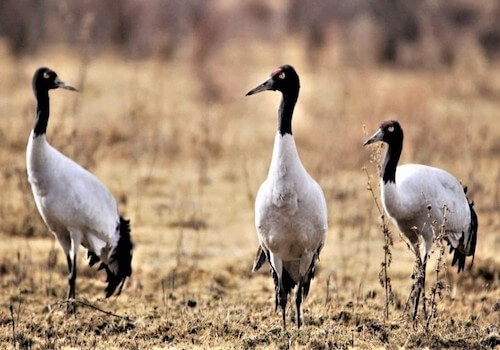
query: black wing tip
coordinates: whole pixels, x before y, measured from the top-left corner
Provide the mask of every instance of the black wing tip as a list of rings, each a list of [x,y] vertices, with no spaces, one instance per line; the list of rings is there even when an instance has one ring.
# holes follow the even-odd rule
[[[267,259],[267,257],[264,251],[260,245],[257,251],[252,269],[252,272],[255,272],[259,270],[265,262]]]
[[[118,229],[119,231],[119,239],[115,251],[111,257],[111,261],[117,260],[118,264],[118,276],[129,277],[132,273],[132,266],[131,266],[133,254],[133,249],[134,245],[131,239],[131,235],[130,220],[127,220],[120,216],[120,221]]]
[[[119,276],[115,275],[111,270],[110,272],[109,268],[106,270],[107,274],[107,279],[106,281],[108,284],[105,290],[105,295],[107,299],[113,295],[119,296],[121,293],[124,284],[127,278],[127,276]]]
[[[108,298],[114,295],[119,296],[121,293],[124,284],[128,276],[124,275],[117,275],[104,263],[102,261],[98,268],[98,271],[105,270],[107,275],[106,281],[107,285],[105,289],[105,297]],[[115,293],[116,289],[118,291]]]
[[[458,249],[454,248],[450,245],[450,253],[454,252],[452,263],[453,267],[458,261],[458,274],[465,269],[465,261],[467,256],[472,256],[471,264],[469,268],[472,268],[474,262],[477,240],[478,224],[478,220],[477,215],[474,209],[474,201],[468,203],[470,209],[471,219],[469,231],[469,240],[470,238],[469,249],[466,255]],[[464,192],[468,189],[465,187]]]
[[[100,261],[99,257],[92,251],[88,250],[87,252],[87,256],[88,262],[90,267],[93,267],[96,263]]]
[[[469,231],[471,239],[469,255],[475,256],[476,245],[477,243],[478,222],[478,218],[476,213],[474,209],[474,203],[473,201],[469,203],[469,205],[471,216],[471,220],[470,227]]]
[[[283,268],[282,277],[282,285],[283,289],[281,290],[277,273],[271,265],[271,271],[274,282],[275,288],[275,309],[276,311],[279,305],[282,309],[286,308],[287,301],[290,294],[293,288],[295,287],[296,283],[290,275],[287,270]]]
[[[302,294],[302,299],[305,300],[309,293],[311,281],[314,279],[316,271],[316,261],[319,260],[319,254],[322,247],[319,247],[312,260],[308,271],[306,280],[298,286],[302,288],[296,292]],[[290,275],[287,270],[283,268],[283,278],[282,276],[283,290],[284,294],[288,297],[288,296],[297,284]],[[286,307],[286,299],[284,305],[279,304],[279,286],[278,275],[271,265],[271,271],[274,281],[276,293],[275,304],[275,309],[277,309],[279,305],[283,308]]]
[[[283,286],[284,290],[287,295],[291,293],[292,289],[296,286],[296,283],[286,269],[283,269],[283,276],[282,280],[283,282]]]
[[[120,221],[118,225],[119,235],[119,239],[114,252],[110,260],[112,262],[117,261],[118,265],[118,270],[116,274],[107,267],[106,268],[108,285],[106,289],[106,297],[109,297],[114,294],[117,296],[121,294],[122,289],[127,277],[131,276],[132,272],[132,267],[133,247],[134,245],[131,239],[131,234],[130,221],[120,216]]]
[[[117,245],[110,259],[110,263],[117,261],[118,267],[117,273],[115,273],[110,269],[108,265],[103,262],[98,266],[98,271],[105,269],[107,276],[107,286],[105,290],[105,295],[107,299],[113,295],[119,296],[126,280],[132,273],[132,267],[131,265],[133,253],[132,255],[134,245],[131,239],[131,235],[130,220],[127,220],[120,216],[120,221],[117,228],[119,232],[119,237]],[[95,253],[88,251],[89,266],[92,266],[99,261],[99,257]]]
[[[454,254],[452,262],[452,266],[455,266],[457,263],[458,261],[458,273],[459,273],[464,270],[465,266],[466,255],[458,250],[458,249],[453,248],[451,251],[453,252],[454,250]]]
[[[322,248],[322,246],[320,246],[317,251],[315,255],[314,255],[310,265],[306,280],[303,284],[302,291],[302,296],[305,300],[308,295],[310,288],[311,281],[315,278],[316,270],[316,263],[319,259],[319,255]]]

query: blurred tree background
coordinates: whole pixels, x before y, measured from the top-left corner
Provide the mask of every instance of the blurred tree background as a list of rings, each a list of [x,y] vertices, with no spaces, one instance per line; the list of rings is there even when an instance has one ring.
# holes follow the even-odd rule
[[[435,67],[452,65],[461,53],[468,50],[480,53],[490,60],[500,58],[500,2],[496,0],[310,0],[269,1],[261,0],[232,1],[228,0],[28,0],[1,0],[0,5],[0,37],[6,40],[12,52],[17,55],[33,54],[46,45],[62,44],[80,48],[84,45],[94,54],[110,47],[131,58],[156,56],[166,60],[188,56],[198,64],[203,64],[214,50],[233,40],[281,40],[286,37],[298,38],[311,66],[334,55],[344,64],[364,65],[386,63],[409,67]]]

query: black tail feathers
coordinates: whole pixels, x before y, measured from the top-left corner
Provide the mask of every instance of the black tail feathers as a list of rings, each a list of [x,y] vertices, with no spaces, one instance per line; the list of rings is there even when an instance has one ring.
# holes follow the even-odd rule
[[[133,243],[131,240],[130,231],[130,221],[120,217],[120,221],[117,227],[117,231],[119,232],[119,237],[118,242],[110,259],[109,265],[102,262],[97,270],[105,269],[107,276],[106,281],[108,284],[105,290],[106,298],[112,296],[117,289],[116,295],[120,295],[123,286],[127,277],[131,276],[132,270],[131,264],[132,258]],[[100,260],[98,256],[93,251],[88,251],[87,255],[89,260],[89,265],[92,266]],[[115,274],[108,266],[116,262],[117,264],[117,270]]]
[[[93,252],[89,250],[87,252],[87,256],[89,264],[90,267],[94,266],[96,263],[100,261],[99,257]]]
[[[451,254],[454,250],[454,253],[452,261],[452,266],[456,266],[455,265],[458,261],[458,273],[459,273],[464,270],[465,265],[466,255],[459,250],[458,248],[453,248],[451,245],[450,248],[450,252]]]
[[[133,244],[131,237],[130,220],[127,220],[120,216],[120,221],[117,228],[119,232],[119,239],[113,254],[111,255],[110,264],[116,261],[118,265],[118,269],[115,275],[107,266],[106,272],[108,276],[107,279],[108,285],[106,289],[106,297],[109,297],[114,294],[115,290],[118,288],[116,295],[120,295],[122,288],[127,277],[129,277],[132,273],[132,265],[131,267]]]
[[[293,289],[296,285],[296,283],[285,268],[283,268],[282,273],[282,283],[280,284],[278,275],[274,268],[270,262],[270,271],[272,275],[274,281],[275,289],[275,311],[280,307],[285,310],[288,301],[288,297]],[[253,272],[258,271],[265,261],[270,261],[269,251],[266,250],[259,246],[255,259],[254,264],[252,270]]]
[[[282,284],[282,288],[280,287],[278,276],[271,264],[271,271],[275,286],[275,309],[277,310],[278,307],[285,308],[288,300],[288,297],[293,289],[297,284],[284,267],[283,269]],[[306,280],[299,284],[299,288],[296,292],[301,294],[301,300],[304,300],[308,295],[310,287],[311,280],[314,279],[316,270],[316,262],[319,258],[320,247],[317,252],[314,256],[312,260],[308,271]],[[260,261],[260,252],[258,252],[256,257],[256,261]],[[257,264],[254,263],[254,267],[256,264],[259,268],[263,263]],[[267,257],[267,253],[265,256]]]
[[[265,262],[266,262],[267,258],[265,251],[264,251],[260,245],[259,245],[255,258],[252,270],[252,272],[254,272],[258,271]]]
[[[319,258],[319,253],[320,249],[318,249],[318,251],[313,258],[310,265],[308,274],[306,279],[302,286],[302,296],[304,300],[307,296],[309,292],[310,286],[312,279],[314,279],[316,270],[316,262]]]
[[[288,301],[288,297],[294,287],[295,287],[296,283],[290,275],[287,270],[283,268],[282,277],[282,288],[280,285],[278,276],[276,272],[272,266],[271,271],[273,278],[275,286],[275,309],[276,311],[279,305],[283,309],[285,309]]]
[[[478,218],[476,213],[473,207],[474,207],[474,202],[470,202],[469,205],[471,216],[471,222],[469,232],[469,238],[470,242],[469,247],[470,245],[469,252],[468,256],[472,255],[472,258],[471,267],[474,261],[475,253],[477,241],[478,221]]]
[[[478,221],[477,215],[474,209],[474,202],[470,202],[469,204],[471,219],[468,235],[468,242],[463,242],[464,247],[463,250],[466,250],[468,246],[468,251],[464,252],[457,248],[453,248],[450,244],[450,254],[454,251],[454,255],[452,261],[452,267],[458,262],[458,273],[464,270],[465,264],[466,256],[472,256],[471,267],[472,267],[474,260],[477,241]],[[464,187],[464,192],[467,193],[467,187]]]

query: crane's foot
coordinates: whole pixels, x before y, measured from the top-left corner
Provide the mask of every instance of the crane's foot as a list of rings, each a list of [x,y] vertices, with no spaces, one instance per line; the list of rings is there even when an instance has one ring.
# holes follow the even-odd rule
[[[67,299],[66,313],[69,315],[73,315],[76,314],[77,308],[77,304],[74,299]]]

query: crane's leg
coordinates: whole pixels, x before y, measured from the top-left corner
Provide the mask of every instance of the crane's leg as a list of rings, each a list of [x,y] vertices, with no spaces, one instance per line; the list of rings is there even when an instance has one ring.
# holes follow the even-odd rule
[[[67,261],[69,270],[68,281],[69,287],[67,297],[68,300],[74,300],[76,296],[76,288],[77,266],[77,254],[79,246],[80,246],[82,237],[79,231],[71,230],[70,233],[71,246],[69,251],[67,255]],[[74,303],[68,303],[68,313],[76,313],[76,307]]]
[[[270,263],[274,272],[276,275],[274,279],[275,284],[276,302],[276,308],[279,304],[282,312],[283,329],[286,330],[286,315],[287,295],[284,288],[283,283],[283,262],[273,254],[271,252],[270,257]]]
[[[420,272],[420,249],[418,241],[418,238],[413,239],[415,240],[410,239],[411,244],[413,249],[413,251],[416,257],[416,261],[415,265],[416,269],[414,267],[414,273],[418,275],[416,276],[412,275],[413,280],[414,278],[414,282],[412,285],[411,290],[408,296],[403,312],[403,316],[405,315],[409,306],[411,301],[413,300],[414,301],[418,298],[415,294],[416,291],[418,291],[418,281],[419,281],[418,277]],[[413,320],[415,317],[415,315],[413,315]]]
[[[286,312],[287,296],[286,296],[282,282],[281,278],[280,281],[280,293],[279,291],[280,296],[279,298],[281,310],[282,310],[282,315],[283,329],[286,330]]]
[[[301,320],[301,305],[303,298],[303,284],[304,283],[300,282],[296,293],[296,300],[297,318],[296,320],[297,328],[300,329],[302,323]]]
[[[431,230],[427,230],[427,234],[424,237],[425,244],[424,249],[424,256],[422,278],[422,282],[423,292],[422,291],[423,304],[422,306],[424,318],[426,321],[428,317],[426,307],[427,302],[426,297],[425,291],[426,275],[426,270],[427,262],[429,255],[430,254],[433,242],[433,236],[434,232]]]
[[[403,312],[403,316],[405,315],[411,300],[416,288],[416,283],[413,283],[412,286],[411,290],[409,294],[406,302],[405,305]]]
[[[75,296],[76,273],[76,255],[72,255],[71,253],[68,253],[67,258],[68,267],[69,271],[68,278],[68,289],[66,298],[67,300],[67,314],[76,314],[76,306],[74,302]]]
[[[68,280],[68,290],[66,298],[69,299],[74,299],[75,297],[76,272],[76,256],[71,256],[71,254],[68,254],[67,257],[68,271],[69,269]]]
[[[426,276],[426,275],[427,255],[427,253],[424,258],[424,260],[422,268],[422,307],[423,311],[424,319],[427,319],[426,302],[425,288]]]
[[[419,250],[416,250],[417,254],[417,266],[418,276],[416,282],[416,286],[417,292],[414,306],[413,319],[415,321],[417,316],[418,308],[419,303],[421,294],[422,294],[425,289],[425,274],[426,260],[428,259],[425,259],[425,263],[422,263],[422,261]],[[425,304],[425,299],[423,302]]]

